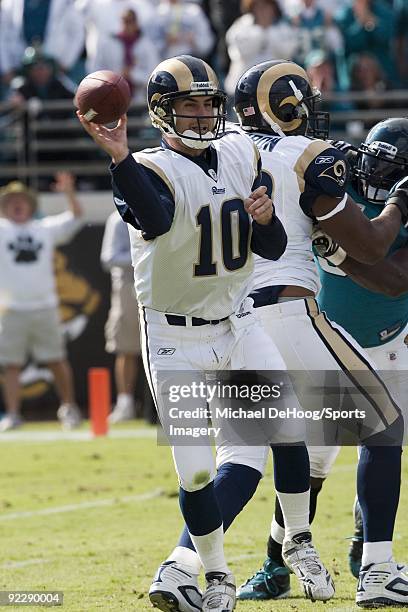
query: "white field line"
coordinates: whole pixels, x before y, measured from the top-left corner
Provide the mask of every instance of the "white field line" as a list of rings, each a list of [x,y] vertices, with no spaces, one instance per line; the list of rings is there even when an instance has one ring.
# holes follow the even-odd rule
[[[45,516],[87,509],[102,507],[113,506],[120,503],[130,503],[139,502],[159,497],[162,493],[162,489],[157,488],[144,494],[107,499],[97,500],[56,507],[44,508],[36,510],[16,512],[0,515],[0,522],[11,521],[16,519],[27,518],[37,516]]]
[[[51,559],[43,559],[40,558],[36,559],[30,559],[19,561],[10,561],[6,562],[0,566],[0,569],[16,569],[23,568],[27,566],[45,564],[51,562]]]
[[[11,431],[0,433],[0,444],[4,442],[26,442],[33,443],[37,442],[71,441],[88,441],[96,438],[91,431],[82,430],[76,431],[22,431]],[[142,428],[144,429],[126,430],[113,430],[108,433],[108,438],[119,439],[156,438],[157,434],[156,429]]]

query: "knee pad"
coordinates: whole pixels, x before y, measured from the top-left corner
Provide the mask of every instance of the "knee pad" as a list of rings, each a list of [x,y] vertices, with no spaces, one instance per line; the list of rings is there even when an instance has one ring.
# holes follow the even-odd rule
[[[218,469],[222,466],[228,463],[244,465],[260,472],[262,478],[265,472],[269,453],[269,447],[263,446],[235,446],[226,444],[221,446],[217,447],[217,453],[216,460]]]
[[[310,470],[311,478],[320,479],[325,479],[328,475],[340,450],[340,446],[310,446],[308,448],[310,464]]]
[[[185,491],[190,492],[195,492],[204,489],[208,484],[214,480],[216,472],[204,469],[195,472],[189,476],[185,475],[183,478],[180,474],[179,477],[179,481],[180,485]]]

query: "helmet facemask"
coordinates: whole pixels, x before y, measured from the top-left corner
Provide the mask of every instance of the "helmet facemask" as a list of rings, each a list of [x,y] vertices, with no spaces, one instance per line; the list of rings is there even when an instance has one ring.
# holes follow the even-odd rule
[[[220,90],[204,88],[174,93],[163,94],[156,102],[151,104],[150,115],[153,125],[158,128],[170,138],[175,138],[180,139],[185,146],[196,149],[206,149],[212,141],[221,138],[224,134],[225,130],[226,112],[226,94]],[[199,96],[211,96],[213,104],[214,115],[213,119],[207,115],[189,115],[176,113],[173,107],[173,102],[177,99],[198,97]],[[187,130],[180,132],[177,125],[178,119],[194,119],[197,123],[198,130]],[[212,129],[205,132],[202,128],[202,124],[207,124],[212,121],[214,124]]]
[[[408,156],[398,155],[398,148],[389,143],[379,141],[375,141],[369,144],[363,142],[358,149],[357,160],[354,172],[357,182],[358,193],[364,198],[371,202],[378,204],[384,204],[393,185],[399,180],[408,174]]]

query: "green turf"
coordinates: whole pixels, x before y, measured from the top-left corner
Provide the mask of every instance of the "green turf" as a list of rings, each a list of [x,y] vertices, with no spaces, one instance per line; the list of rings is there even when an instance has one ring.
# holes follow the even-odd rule
[[[120,610],[151,610],[146,593],[157,566],[174,546],[182,523],[177,500],[177,484],[169,449],[157,446],[154,438],[124,439],[99,438],[85,441],[23,442],[0,442],[0,590],[62,590],[65,594],[63,609],[67,611]],[[358,610],[354,605],[355,581],[348,572],[346,557],[348,544],[345,538],[352,533],[351,509],[354,496],[355,448],[343,450],[319,499],[319,507],[313,531],[315,541],[336,582],[336,597],[325,606],[325,610]],[[226,535],[226,555],[239,583],[255,571],[263,560],[274,497],[270,470],[262,482],[254,499]],[[305,601],[293,577],[293,596],[288,600],[270,603],[238,603],[237,610],[250,612],[280,609],[284,612],[310,610],[313,605],[322,608],[323,604]],[[404,486],[395,537],[395,556],[403,562],[408,534],[408,519],[404,517],[408,499]],[[56,509],[85,503],[91,506],[47,514],[20,515],[16,513]],[[43,425],[27,426],[22,430],[37,432],[45,429]],[[46,431],[59,430],[57,425],[47,424]],[[408,461],[404,459],[405,479],[408,471]]]

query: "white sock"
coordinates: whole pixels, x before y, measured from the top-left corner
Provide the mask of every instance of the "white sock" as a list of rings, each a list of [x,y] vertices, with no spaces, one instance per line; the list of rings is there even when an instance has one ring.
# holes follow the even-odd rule
[[[285,536],[285,528],[279,525],[276,521],[274,516],[271,523],[271,531],[270,531],[272,539],[278,543],[278,544],[282,544]]]
[[[223,543],[224,539],[223,524],[219,528],[208,534],[200,536],[197,536],[190,533],[191,539],[196,549],[198,555],[206,573],[215,571],[218,572],[230,573],[230,572],[225,559]]]
[[[117,405],[124,405],[126,406],[133,405],[134,401],[133,396],[132,394],[124,393],[119,393],[117,397]]]
[[[304,492],[290,494],[276,491],[280,504],[285,524],[285,539],[292,539],[293,536],[301,532],[310,531],[309,518],[310,489]]]
[[[188,548],[180,546],[177,546],[168,558],[167,561],[175,561],[181,564],[194,574],[199,574],[201,570],[201,563],[198,554],[194,551]]]
[[[362,566],[368,565],[372,563],[387,563],[393,560],[392,543],[391,541],[385,541],[381,542],[364,542],[363,545]]]

